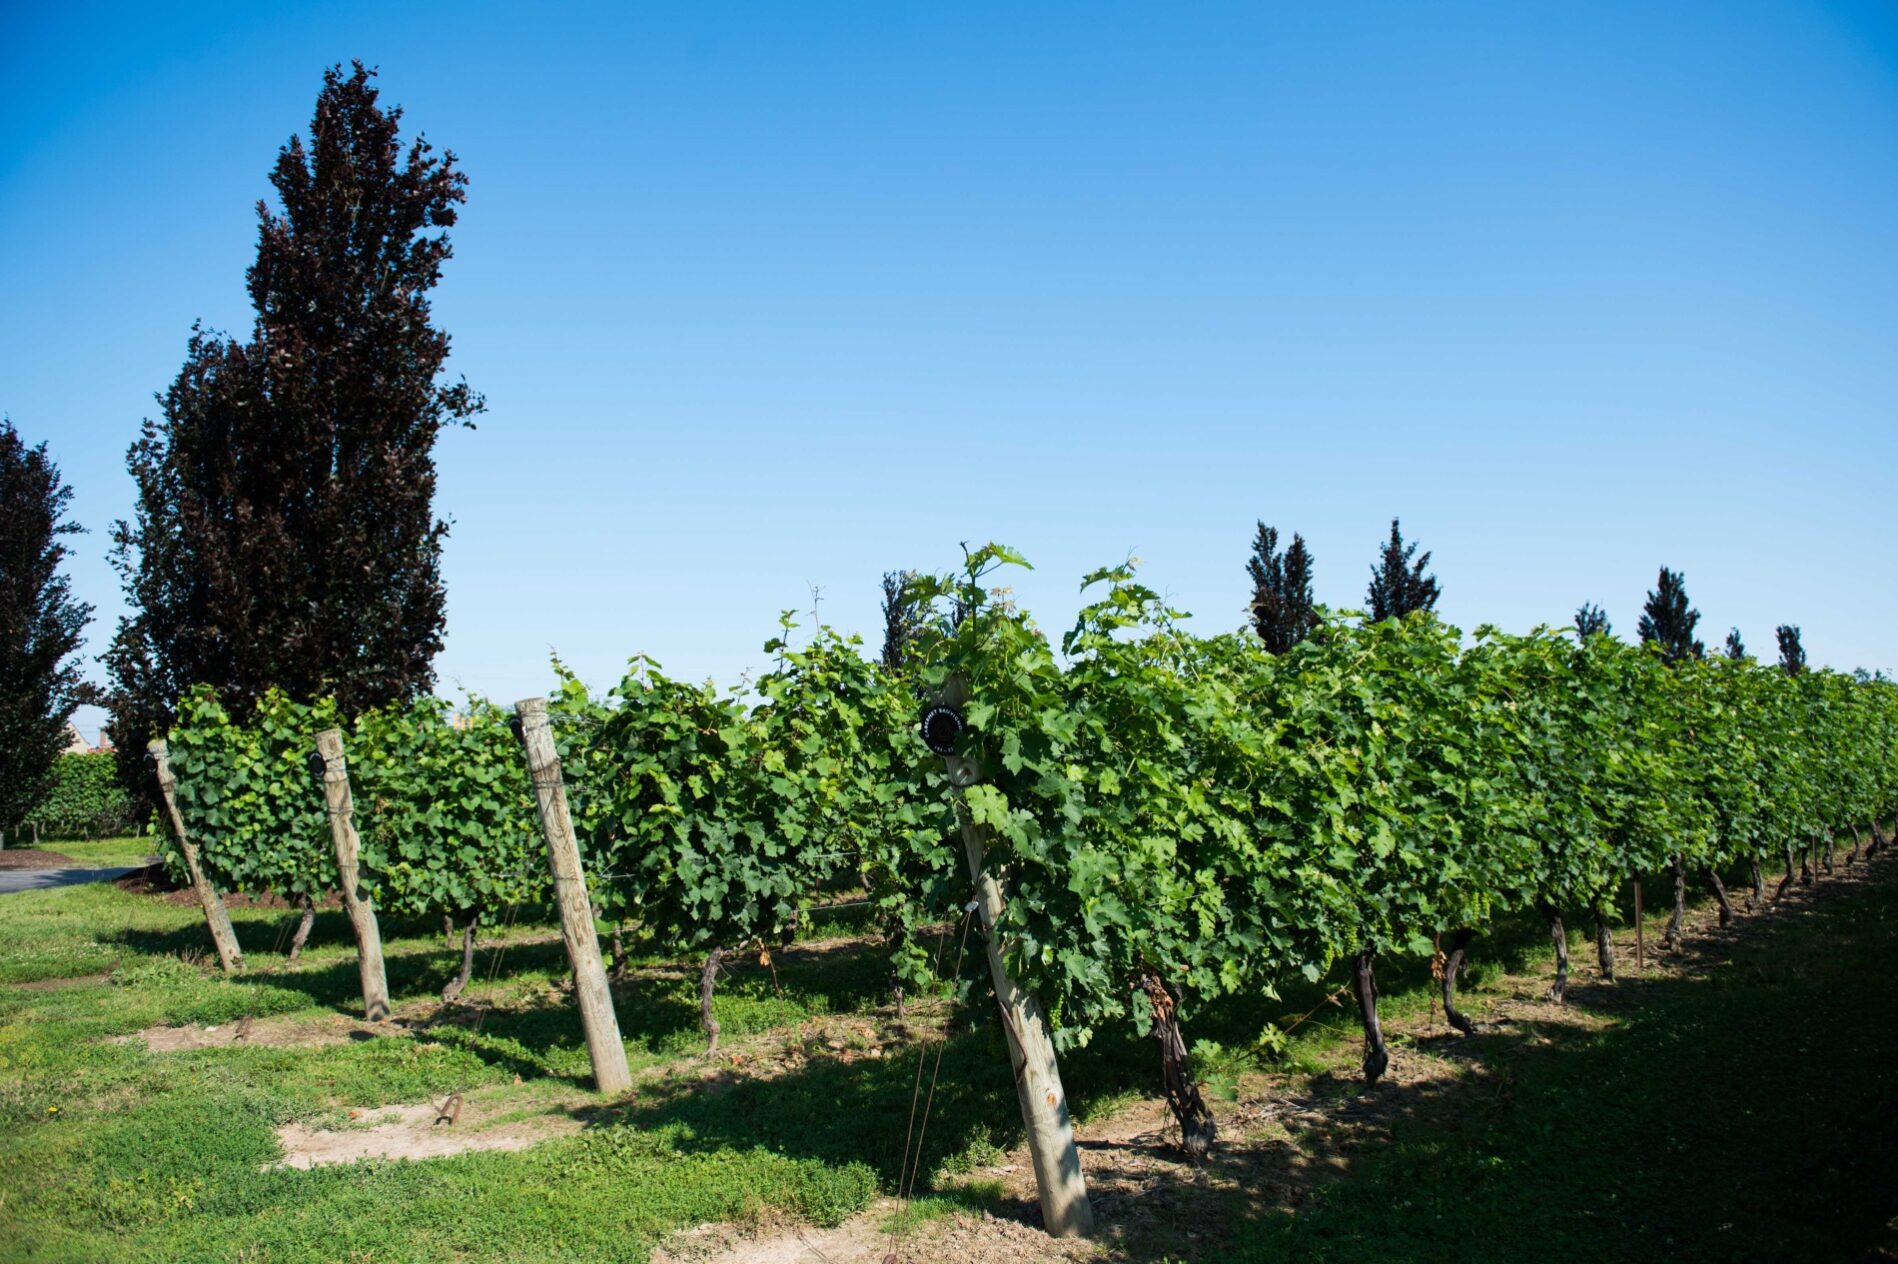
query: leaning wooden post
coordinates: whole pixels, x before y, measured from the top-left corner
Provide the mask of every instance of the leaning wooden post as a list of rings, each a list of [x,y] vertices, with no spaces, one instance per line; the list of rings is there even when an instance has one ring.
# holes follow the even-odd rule
[[[317,734],[316,744],[339,876],[340,891],[359,946],[359,970],[366,1020],[374,1022],[387,1020],[392,1015],[378,922],[371,899],[360,888],[360,840],[353,824],[353,803],[340,729],[330,729]]]
[[[220,896],[203,871],[195,844],[191,841],[176,803],[176,780],[169,763],[167,741],[160,739],[148,742],[148,751],[154,762],[162,799],[195,891],[201,905],[223,969],[228,973],[243,969],[243,958],[227,909]]]
[[[985,936],[992,981],[1001,1009],[1020,1107],[1022,1111],[1046,1232],[1055,1237],[1087,1236],[1093,1233],[1094,1220],[1055,1052],[1038,995],[1020,987],[1007,968],[1001,941],[995,930],[1006,904],[1000,884],[985,864],[989,829],[974,822],[965,804],[962,791],[981,780],[978,764],[953,753],[955,739],[961,728],[962,681],[953,678],[923,721],[926,744],[945,757],[955,809]]]
[[[544,697],[520,700],[516,710],[553,878],[566,949],[573,970],[576,994],[597,1088],[602,1093],[619,1095],[631,1089],[630,1071],[598,945],[598,939],[564,787],[560,763],[552,739]]]

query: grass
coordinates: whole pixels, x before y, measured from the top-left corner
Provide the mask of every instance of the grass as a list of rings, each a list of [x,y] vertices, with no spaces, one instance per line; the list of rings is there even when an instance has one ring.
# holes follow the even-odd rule
[[[459,957],[434,925],[384,923],[390,982],[407,1033],[294,1048],[235,1045],[164,1054],[118,1039],[160,1024],[227,1024],[248,1015],[331,1024],[359,1003],[352,942],[341,913],[325,910],[296,969],[276,950],[296,916],[290,910],[234,910],[251,969],[228,980],[203,963],[206,940],[196,907],[102,885],[8,895],[1,904],[0,1016],[0,1261],[505,1262],[639,1260],[671,1230],[704,1221],[841,1221],[897,1186],[916,1058],[883,1005],[884,969],[870,950],[802,945],[777,955],[778,978],[742,957],[720,987],[716,1011],[740,1070],[702,1057],[695,970],[647,959],[615,996],[638,1093],[612,1103],[593,1094],[556,928],[538,910],[483,940],[472,997],[491,1006],[482,1022],[424,1022]],[[1235,1195],[1226,1264],[1307,1259],[1849,1259],[1880,1239],[1898,1172],[1898,1010],[1882,969],[1898,935],[1898,884],[1871,884],[1733,942],[1731,964],[1598,990],[1616,1003],[1616,1023],[1485,1034],[1456,1046],[1470,1081],[1434,1107],[1396,1110],[1386,1140],[1334,1149],[1335,1166],[1293,1213],[1264,1196]],[[890,1232],[1003,1203],[1002,1187],[977,1177],[1020,1140],[1000,1031],[977,1005],[946,1047],[923,1160],[927,1193],[895,1213]],[[282,1123],[346,1124],[349,1110],[438,1099],[453,1087],[479,1099],[489,1120],[568,1111],[587,1127],[524,1151],[292,1170],[273,1167]],[[1335,1077],[1358,1040],[1354,1010],[1320,1006],[1331,981],[1275,1000],[1225,1004],[1187,1018],[1216,1112],[1242,1096],[1263,1065],[1250,1043],[1267,1022],[1318,1007],[1271,1068],[1338,1097],[1356,1090]],[[1152,1051],[1145,1042],[1110,1033],[1062,1061],[1077,1118],[1099,1121],[1153,1090]],[[1482,940],[1465,982],[1479,996],[1513,972],[1545,969],[1547,935],[1527,924]],[[1429,1003],[1427,965],[1395,962],[1381,973],[1387,1015],[1417,1017]],[[1129,1245],[1109,1258],[1154,1258]]]
[[[0,923],[0,977],[13,984],[74,979],[68,986],[0,990],[0,1261],[625,1260],[681,1224],[782,1215],[828,1224],[868,1204],[878,1177],[866,1164],[783,1152],[729,1120],[708,1119],[715,1141],[659,1111],[549,1141],[525,1153],[474,1153],[423,1163],[375,1162],[303,1172],[265,1167],[279,1152],[275,1129],[288,1121],[338,1123],[348,1110],[440,1098],[451,1088],[490,1093],[493,1114],[545,1112],[550,1078],[564,1107],[587,1112],[607,1105],[585,1089],[586,1057],[572,1006],[549,996],[565,967],[553,928],[537,922],[514,927],[501,981],[474,990],[504,1006],[477,1032],[451,1025],[372,1040],[293,1048],[235,1045],[162,1055],[116,1039],[158,1024],[230,1024],[246,1016],[324,1019],[353,1005],[354,956],[340,914],[325,912],[297,969],[270,950],[295,916],[287,911],[233,910],[251,970],[228,980],[187,956],[202,952],[202,920],[195,907],[101,885],[8,895]],[[693,1043],[695,980],[639,983],[619,997],[634,1065],[652,1068]],[[780,997],[751,977],[737,979],[718,1004],[728,1032],[759,1030],[855,1001],[851,979],[817,971],[811,987]],[[413,1010],[453,972],[458,956],[438,935],[392,922],[385,926],[391,985],[399,1005]]]
[[[1002,1206],[1007,1198],[1001,1182],[972,1180],[958,1183],[938,1193],[926,1194],[898,1204],[896,1209],[883,1217],[878,1226],[881,1234],[899,1238],[910,1236],[920,1227],[931,1222],[973,1212],[982,1213]]]
[[[44,843],[44,849],[61,853],[90,866],[103,867],[142,865],[149,862],[157,853],[151,838],[118,837],[98,840],[78,840]]]
[[[697,1024],[696,972],[648,969],[616,992],[623,1033],[642,1088],[632,1103],[607,1103],[588,1092],[585,1049],[571,1003],[556,991],[565,963],[553,926],[529,917],[512,928],[498,982],[486,982],[497,936],[485,939],[473,994],[494,1004],[478,1032],[454,1024],[367,1041],[294,1048],[236,1045],[160,1055],[119,1039],[157,1025],[232,1024],[245,1017],[321,1020],[356,1006],[353,949],[341,914],[324,910],[300,965],[289,969],[278,951],[294,912],[240,908],[232,916],[251,968],[227,979],[204,962],[202,918],[194,906],[98,885],[7,896],[0,924],[0,979],[17,986],[0,989],[0,1260],[626,1260],[680,1225],[781,1215],[828,1223],[857,1210],[899,1177],[914,1058],[866,1056],[887,1035],[874,1015],[844,1023],[830,1044],[815,1039],[827,1020],[875,1010],[886,972],[869,952],[779,952],[780,993],[768,971],[742,960],[720,987],[716,1008],[728,1045],[751,1059],[789,1056],[794,1070],[708,1089]],[[486,1094],[490,1116],[547,1110],[550,1083],[566,1108],[586,1114],[594,1126],[523,1153],[478,1153],[414,1164],[370,1163],[300,1172],[265,1168],[278,1152],[275,1129],[291,1120],[336,1125],[352,1110],[441,1098],[450,1087]],[[928,1141],[926,1170],[993,1161],[1019,1129],[998,1028],[989,1023],[951,1041]],[[433,929],[387,921],[384,937],[397,1009],[414,1014],[454,971],[458,956]],[[1095,1076],[1121,1099],[1136,1073]],[[945,1205],[967,1206],[971,1193],[947,1192]]]
[[[133,866],[148,863],[156,853],[151,838],[116,837],[96,840],[44,840],[37,849],[70,857],[85,866],[95,867]],[[10,841],[9,850],[16,848],[18,844]]]

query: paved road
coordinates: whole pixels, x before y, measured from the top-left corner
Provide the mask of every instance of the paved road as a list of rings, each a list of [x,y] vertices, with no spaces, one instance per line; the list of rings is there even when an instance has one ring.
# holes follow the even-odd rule
[[[110,881],[144,866],[122,866],[103,868],[9,869],[0,871],[0,894],[96,882]]]

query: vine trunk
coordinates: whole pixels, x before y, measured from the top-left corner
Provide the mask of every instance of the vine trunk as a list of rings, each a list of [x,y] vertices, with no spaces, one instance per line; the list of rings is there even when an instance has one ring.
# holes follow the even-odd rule
[[[708,1039],[707,1054],[717,1054],[721,1028],[714,1014],[713,1003],[717,976],[721,965],[724,949],[714,946],[707,956],[701,977],[700,1000],[700,1016],[701,1026]]]
[[[1450,948],[1445,957],[1441,982],[1443,1007],[1446,1019],[1455,1029],[1466,1035],[1474,1034],[1474,1025],[1471,1020],[1455,1006],[1455,996],[1458,973],[1467,956],[1467,950],[1476,932],[1465,927],[1455,932]]]
[[[1375,949],[1365,949],[1354,956],[1354,988],[1359,1004],[1365,1039],[1363,1073],[1367,1084],[1375,1084],[1389,1067],[1389,1055],[1377,1012],[1378,993],[1374,975]]]
[[[1178,1018],[1176,1002],[1157,975],[1148,971],[1141,980],[1148,999],[1153,1032],[1160,1051],[1162,1085],[1168,1104],[1181,1128],[1182,1148],[1194,1164],[1205,1163],[1216,1137],[1216,1123],[1193,1076]]]

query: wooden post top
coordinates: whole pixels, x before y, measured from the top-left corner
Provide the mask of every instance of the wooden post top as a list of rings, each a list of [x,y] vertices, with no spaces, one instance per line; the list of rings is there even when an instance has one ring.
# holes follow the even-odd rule
[[[558,754],[552,736],[545,697],[533,697],[516,702],[516,714],[520,735],[530,772],[536,776],[548,773],[558,765]],[[564,786],[561,791],[564,797]]]
[[[170,768],[168,760],[168,744],[165,739],[157,738],[148,742],[147,750],[154,762],[157,779],[162,793],[169,795],[176,784],[176,779]]]
[[[326,782],[343,778],[346,774],[347,766],[341,731],[338,727],[319,732],[316,736],[316,747],[325,764],[323,775]]]

